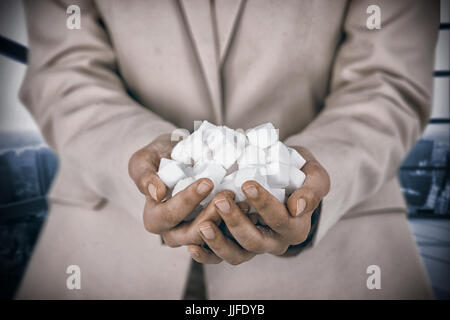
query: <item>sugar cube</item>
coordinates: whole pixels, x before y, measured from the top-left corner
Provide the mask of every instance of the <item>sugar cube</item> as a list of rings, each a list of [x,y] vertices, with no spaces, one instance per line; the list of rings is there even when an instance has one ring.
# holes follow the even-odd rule
[[[243,149],[244,149],[247,144],[248,144],[248,140],[243,130],[237,130],[234,132],[235,136],[235,141],[238,148]]]
[[[215,185],[213,189],[207,197],[200,202],[200,204],[201,206],[206,207],[208,204],[213,198],[220,190],[220,185],[215,183]]]
[[[216,127],[215,125],[211,123],[206,120],[205,120],[201,122],[200,127],[199,125],[197,129],[195,126],[194,131],[194,133],[192,134],[204,132],[205,130],[213,128],[217,128]],[[195,121],[194,125],[198,124],[199,122],[200,121]]]
[[[247,145],[244,150],[240,158],[237,160],[239,169],[242,169],[251,166],[264,165],[266,162],[266,154],[263,149],[253,145]]]
[[[287,194],[290,194],[301,187],[302,186],[304,182],[306,177],[305,175],[301,170],[294,167],[290,167],[289,184],[286,189]]]
[[[163,166],[159,168],[158,173],[159,178],[163,181],[166,186],[170,188],[174,187],[177,182],[181,179],[185,178],[187,176],[182,168],[182,164],[174,160],[167,159],[165,160],[164,161]]]
[[[228,190],[229,190],[234,192],[235,188],[236,190],[233,180],[225,180],[224,178],[219,187],[219,191]]]
[[[165,166],[173,161],[173,160],[165,158],[161,158],[159,165],[159,170],[160,170]]]
[[[176,195],[179,192],[183,190],[195,181],[192,177],[189,177],[182,179],[177,182],[172,192],[172,197]]]
[[[208,178],[212,180],[214,184],[215,187],[219,185],[226,174],[226,170],[219,164],[214,162],[208,162],[210,163],[205,163],[194,169],[195,177],[194,175],[195,180],[197,180],[201,178]]]
[[[289,150],[282,142],[278,141],[271,146],[266,149],[266,156],[267,162],[279,162],[283,163],[287,165],[290,165],[290,152]]]
[[[273,162],[268,164],[264,167],[260,169],[261,173],[266,176],[268,185],[273,188],[283,188],[287,187],[289,183],[289,179],[290,169],[289,165],[280,162]]]
[[[263,186],[266,186],[267,182],[265,177],[264,176],[260,174],[259,169],[257,168],[248,167],[248,168],[239,169],[236,173],[236,175],[234,181],[236,187],[240,190],[241,190],[242,184],[246,182],[247,181],[252,180],[257,182]]]
[[[283,188],[270,188],[268,189],[269,193],[270,193],[282,203],[284,203],[285,197],[285,189]]]
[[[208,147],[202,140],[200,135],[194,136],[190,135],[192,136],[188,137],[186,143],[188,148],[188,152],[192,159],[193,159],[194,163],[199,162],[206,162],[211,160],[212,158],[211,151]]]
[[[191,163],[191,158],[189,153],[186,149],[187,146],[185,140],[181,140],[176,144],[171,153],[171,157],[172,159],[182,163],[190,165],[192,162]]]
[[[236,161],[240,156],[242,152],[242,150],[237,148],[236,145],[228,141],[226,141],[222,146],[215,149],[213,153],[213,160],[218,163],[222,165],[224,168],[229,169]]]
[[[247,137],[250,144],[257,146],[263,149],[275,143],[278,139],[278,132],[271,123],[267,123],[260,125],[251,129],[247,133]]]
[[[242,191],[239,187],[238,189],[235,184],[233,179],[227,179],[225,177],[221,184],[218,191],[228,190],[232,191],[235,195],[234,201],[237,202],[241,202],[246,200],[246,198]]]
[[[301,169],[306,162],[306,161],[296,150],[292,148],[288,148],[290,155],[290,165],[293,166],[298,169]]]
[[[230,181],[234,181],[235,175],[236,177],[236,172],[232,172],[234,173],[231,173],[225,176],[223,179],[224,182]]]
[[[217,192],[224,190],[230,190],[234,192],[236,202],[247,201],[241,188],[243,183],[250,180],[256,181],[283,204],[287,196],[304,184],[305,174],[300,170],[306,161],[295,149],[285,146],[279,139],[278,132],[271,123],[265,123],[244,132],[243,130],[234,130],[226,126],[217,126],[207,121],[194,123],[196,128],[193,133],[177,144],[171,152],[172,159],[161,159],[158,174],[163,182],[168,186],[167,197],[174,196],[196,180],[202,178],[209,178],[214,183],[214,187],[210,194],[203,200],[195,212],[190,215],[189,220],[197,215],[199,210],[210,202]],[[255,210],[252,206],[249,211]]]
[[[187,177],[192,177],[194,175],[193,172],[193,167],[185,165],[184,166],[183,164],[182,169]]]

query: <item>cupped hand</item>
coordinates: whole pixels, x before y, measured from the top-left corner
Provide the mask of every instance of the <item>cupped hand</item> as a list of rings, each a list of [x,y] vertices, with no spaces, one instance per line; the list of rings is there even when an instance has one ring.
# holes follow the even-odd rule
[[[198,232],[210,249],[194,244],[188,245],[188,250],[194,260],[203,264],[216,263],[224,260],[233,265],[237,265],[249,260],[257,254],[268,253],[276,255],[283,255],[291,245],[297,245],[307,240],[311,227],[311,216],[321,200],[330,190],[330,178],[326,171],[307,149],[300,147],[294,147],[307,161],[302,170],[306,175],[305,182],[302,187],[293,192],[288,199],[286,207],[255,181],[248,181],[242,185],[242,189],[250,203],[264,220],[268,226],[257,225],[241,210],[227,194],[219,194],[213,200],[216,211],[223,220],[233,238],[228,237],[211,221],[202,221],[198,226]]]
[[[130,159],[128,168],[130,177],[133,179],[140,192],[146,196],[146,200],[143,219],[146,230],[153,233],[163,235],[183,221],[213,189],[213,182],[206,178],[196,181],[184,190],[180,192],[167,201],[163,201],[166,196],[167,189],[165,185],[157,175],[159,164],[162,158],[169,158],[172,150],[176,143],[172,141],[169,133],[158,137],[148,145],[134,153]]]
[[[197,232],[199,224],[205,221],[219,225],[222,220],[215,207],[213,202],[203,209],[194,220],[187,222],[184,221],[199,205],[202,200],[207,197],[214,187],[213,182],[209,179],[203,178],[196,181],[167,201],[163,201],[166,196],[167,189],[165,185],[158,176],[157,173],[161,158],[170,158],[170,154],[176,142],[171,141],[169,133],[158,137],[150,144],[134,153],[129,162],[129,174],[142,194],[146,195],[146,200],[143,217],[144,225],[147,231],[161,235],[166,244],[172,247],[177,247],[183,245],[195,244],[200,245],[204,244],[203,240]],[[218,194],[232,199],[235,195],[230,191],[226,190]],[[248,205],[244,204],[239,204],[244,211],[249,209]]]

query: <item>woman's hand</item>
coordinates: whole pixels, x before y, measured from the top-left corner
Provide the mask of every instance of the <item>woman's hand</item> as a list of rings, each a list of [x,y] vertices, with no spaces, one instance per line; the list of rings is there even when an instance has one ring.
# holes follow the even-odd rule
[[[147,231],[161,235],[166,244],[172,247],[177,247],[183,245],[195,244],[202,245],[204,242],[197,231],[199,224],[205,221],[219,225],[222,220],[220,216],[217,212],[213,201],[204,209],[200,213],[193,221],[187,222],[183,221],[190,213],[196,209],[201,201],[209,195],[213,188],[213,182],[209,179],[205,178],[199,179],[167,201],[162,202],[166,195],[167,190],[165,185],[160,179],[157,174],[158,169],[161,158],[169,158],[172,150],[176,143],[171,141],[169,134],[160,136],[147,146],[137,151],[131,158],[129,162],[129,174],[139,189],[146,197],[146,203],[144,209],[144,225]],[[235,196],[231,191],[224,191],[215,196],[226,196],[231,199]],[[246,203],[241,203],[240,207],[243,211],[250,209]]]
[[[160,136],[148,145],[134,153],[129,162],[129,174],[142,194],[146,195],[146,203],[144,209],[144,224],[147,231],[163,236],[184,220],[213,189],[213,182],[206,178],[196,181],[184,190],[180,192],[167,201],[162,202],[166,195],[167,190],[165,185],[160,179],[157,174],[158,169],[161,158],[169,158],[172,150],[176,143],[172,141],[170,134],[165,134]],[[201,243],[201,238],[197,236],[199,240],[190,243]],[[214,221],[214,216],[208,216],[210,221]],[[170,243],[174,242],[169,240]]]
[[[208,246],[210,250],[198,245],[189,245],[188,250],[195,261],[202,263],[217,263],[224,260],[233,265],[239,264],[249,260],[257,254],[266,253],[281,255],[285,253],[290,245],[296,245],[304,242],[307,238],[311,228],[311,216],[322,198],[330,191],[330,180],[328,174],[307,149],[299,147],[294,147],[307,161],[302,170],[307,175],[304,185],[293,193],[289,198],[286,207],[255,181],[248,181],[242,185],[242,189],[250,203],[264,220],[268,226],[255,225],[242,211],[227,194],[221,194],[216,196],[213,201],[217,212],[223,220],[234,239],[225,236],[217,226],[217,224],[210,221],[203,221],[198,226],[198,232]]]

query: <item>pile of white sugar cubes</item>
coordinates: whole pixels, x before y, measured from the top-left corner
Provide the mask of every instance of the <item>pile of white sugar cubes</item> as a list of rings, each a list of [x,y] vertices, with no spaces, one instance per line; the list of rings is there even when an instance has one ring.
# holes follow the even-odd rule
[[[278,132],[271,123],[266,123],[250,129],[245,133],[241,130],[234,130],[226,126],[216,126],[204,120],[197,130],[176,144],[171,153],[171,159],[162,158],[158,170],[158,176],[170,190],[167,194],[172,197],[200,178],[209,178],[214,184],[213,190],[200,204],[200,208],[205,207],[220,190],[232,190],[235,195],[235,202],[244,202],[246,198],[241,188],[242,184],[250,179],[256,181],[282,203],[286,203],[287,197],[304,183],[305,175],[301,170],[306,161],[295,149],[288,147],[279,141]],[[196,216],[191,215],[188,220]],[[249,212],[255,211],[252,207]]]

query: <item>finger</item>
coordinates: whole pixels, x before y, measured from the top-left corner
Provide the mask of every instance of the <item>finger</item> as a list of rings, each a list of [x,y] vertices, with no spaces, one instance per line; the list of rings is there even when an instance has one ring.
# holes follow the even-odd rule
[[[187,250],[193,259],[198,262],[204,264],[217,264],[223,261],[222,260],[222,259],[210,251],[206,249],[196,245],[188,245]]]
[[[141,193],[147,196],[151,196],[153,200],[160,201],[165,198],[166,191],[166,187],[156,174],[159,162],[159,159],[151,152],[144,148],[133,154],[129,162],[129,174]]]
[[[178,247],[182,245],[187,245],[192,244],[203,245],[204,242],[198,232],[198,228],[199,224],[207,220],[217,225],[218,226],[222,220],[215,207],[214,203],[210,202],[207,207],[203,209],[195,219],[189,222],[183,223],[179,226],[172,228],[162,235],[165,243],[171,247]],[[232,199],[235,195],[231,191],[225,190],[218,194],[224,194]]]
[[[178,226],[171,229],[161,235],[163,239],[165,244],[173,248],[191,244],[199,245],[203,245],[203,240],[196,232],[192,232],[192,221],[190,222],[183,222]]]
[[[298,189],[288,198],[287,202],[287,206],[291,215],[295,217],[299,217],[305,215],[310,216],[313,212],[318,206],[321,199],[317,194],[317,192],[312,188],[308,186],[303,186]]]
[[[172,140],[172,135],[168,133],[160,136],[155,139],[151,144],[146,147],[151,150],[152,150],[162,158],[171,158],[171,153],[174,147],[179,141],[180,140]]]
[[[260,184],[255,181],[246,181],[242,186],[242,190],[251,204],[267,224],[275,231],[279,233],[283,233],[287,230],[291,228],[291,218],[284,205],[264,188]]]
[[[258,253],[263,253],[272,251],[279,246],[274,233],[266,233],[263,235],[252,222],[248,216],[243,213],[235,203],[223,195],[217,195],[213,200],[217,210],[225,223],[228,229],[236,241],[247,251]]]
[[[330,186],[330,181],[328,173],[326,171],[305,148],[299,150],[307,161],[302,170],[306,176],[303,186],[292,193],[287,202],[287,206],[291,215],[294,216],[298,216],[304,213],[308,213],[311,214],[317,207],[321,199],[328,193]]]
[[[250,205],[246,202],[240,202],[236,203],[239,208],[244,214],[248,214],[250,209]]]
[[[214,253],[219,257],[224,260],[233,265],[237,265],[246,261],[250,260],[255,254],[247,251],[241,248],[234,242],[229,238],[225,237],[216,225],[212,223],[208,222],[203,222],[199,227],[199,232],[205,242]]]
[[[140,192],[146,191],[145,195],[149,195],[154,202],[161,202],[165,198],[167,190],[166,186],[154,172],[148,172],[143,175],[140,180],[140,185],[139,190],[144,189],[144,190]]]
[[[144,211],[144,223],[148,231],[155,233],[163,233],[176,226],[188,216],[191,212],[195,210],[201,201],[210,193],[213,188],[213,182],[207,178],[203,178],[196,181],[164,203],[157,203],[151,200],[147,201]]]
[[[280,255],[284,254],[287,250],[289,246],[289,244],[279,235],[274,233],[274,232],[270,227],[261,225],[256,225],[256,227],[259,231],[265,237],[273,237],[277,239],[276,243],[273,247],[268,253],[276,255]]]

